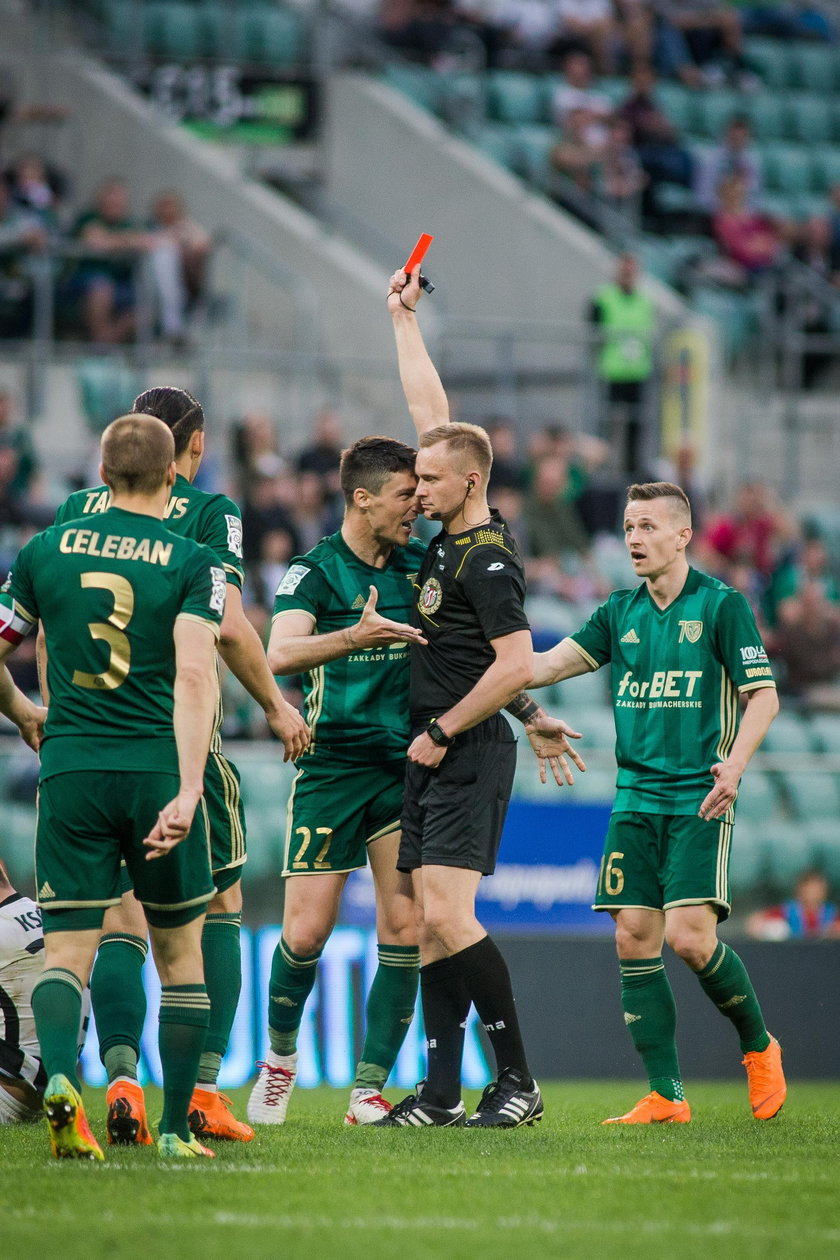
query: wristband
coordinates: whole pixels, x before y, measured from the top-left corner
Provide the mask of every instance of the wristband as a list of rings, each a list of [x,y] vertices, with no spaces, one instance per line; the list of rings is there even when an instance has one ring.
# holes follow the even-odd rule
[[[452,744],[454,737],[448,736],[435,718],[429,724],[427,728],[427,733],[434,743],[441,747],[447,747]]]

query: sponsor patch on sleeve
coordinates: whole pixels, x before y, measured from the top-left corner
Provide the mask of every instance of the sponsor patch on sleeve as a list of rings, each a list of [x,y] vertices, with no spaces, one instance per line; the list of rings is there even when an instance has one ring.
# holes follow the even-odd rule
[[[227,581],[225,572],[221,567],[211,566],[211,585],[210,609],[222,616],[224,613],[227,590]]]
[[[310,572],[309,568],[303,565],[297,564],[291,566],[279,584],[275,593],[276,597],[285,596],[293,594],[303,577]]]
[[[238,558],[241,559],[243,555],[243,543],[242,522],[236,515],[226,514],[225,518],[227,526],[227,543],[229,551]]]

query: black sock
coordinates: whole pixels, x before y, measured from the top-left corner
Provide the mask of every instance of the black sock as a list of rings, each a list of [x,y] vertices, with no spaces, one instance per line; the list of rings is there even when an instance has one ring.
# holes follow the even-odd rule
[[[503,956],[491,937],[487,936],[475,944],[451,956],[449,961],[462,979],[468,994],[489,1036],[496,1059],[498,1075],[510,1068],[523,1074],[523,1088],[533,1088],[533,1083],[528,1067],[521,1035],[508,968]]]
[[[421,999],[427,1043],[428,1065],[426,1083],[423,1090],[423,1098],[434,1105],[450,1108],[459,1104],[461,1092],[461,1066],[463,1051],[465,1025],[470,1006],[470,1000],[460,976],[447,957],[420,968]]]

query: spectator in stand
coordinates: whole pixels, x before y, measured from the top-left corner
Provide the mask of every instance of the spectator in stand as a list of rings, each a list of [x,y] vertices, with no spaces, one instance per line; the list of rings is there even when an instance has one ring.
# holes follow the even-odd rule
[[[251,481],[243,512],[243,556],[247,565],[258,563],[262,554],[262,542],[267,534],[277,531],[289,532],[293,540],[293,554],[301,553],[301,538],[298,532],[294,512],[294,504],[297,492],[295,479],[287,473],[279,473],[273,476],[255,476]]]
[[[259,560],[249,571],[256,602],[270,614],[273,612],[275,594],[280,583],[288,570],[290,559],[296,554],[293,535],[289,528],[275,528],[267,531],[261,538]]]
[[[551,0],[505,0],[498,12],[497,19],[505,32],[505,38],[513,56],[518,63],[530,67],[543,69],[548,59],[548,51],[553,45],[557,35],[557,18]]]
[[[589,196],[595,193],[599,168],[603,158],[608,132],[607,126],[593,126],[588,110],[574,108],[567,111],[564,118],[562,137],[551,151],[551,161],[556,170],[569,179],[574,187],[573,191],[566,186],[556,189],[556,197],[559,203],[585,221],[597,226],[591,213],[591,208],[576,196],[574,190]]]
[[[780,904],[756,912],[749,916],[746,926],[747,933],[756,939],[768,941],[783,941],[795,939],[820,939],[840,937],[840,908],[829,899],[829,886],[825,875],[818,869],[807,869],[796,880],[793,898]]]
[[[655,92],[655,73],[649,64],[637,64],[631,76],[631,93],[619,107],[619,114],[631,128],[631,140],[648,181],[643,194],[643,212],[647,215],[657,216],[656,192],[661,183],[669,183],[690,187],[693,179],[693,160],[689,151],[681,146],[677,132],[656,99]]]
[[[784,664],[784,675],[781,682],[781,692],[810,710],[840,711],[840,607],[826,598],[822,584],[816,580],[804,583],[798,594],[780,602],[778,609],[778,626],[770,641],[770,650]]]
[[[597,171],[597,189],[601,197],[614,210],[638,222],[640,213],[641,197],[648,181],[632,143],[631,128],[624,118],[612,118],[608,125],[607,138]]]
[[[592,58],[581,52],[571,52],[563,62],[564,81],[555,90],[552,103],[553,117],[558,126],[565,131],[568,121],[573,114],[576,119],[576,134],[579,133],[581,141],[595,151],[603,150],[607,137],[607,124],[613,112],[613,105],[607,96],[597,91],[593,84]]]
[[[51,235],[59,231],[60,200],[63,192],[63,181],[53,171],[49,171],[43,159],[36,153],[24,153],[16,159],[7,173],[7,178],[12,202],[22,210],[37,218],[46,232]]]
[[[750,209],[758,208],[762,192],[762,175],[759,155],[752,145],[752,133],[750,120],[745,115],[735,115],[728,121],[721,144],[710,152],[705,159],[698,163],[695,173],[695,193],[698,205],[704,211],[711,215],[721,209],[720,192],[722,182],[729,176],[738,176],[744,181],[746,206]]]
[[[261,411],[253,411],[245,414],[232,428],[232,453],[237,472],[240,499],[248,503],[256,486],[287,471],[287,464],[278,451],[276,429],[269,415]]]
[[[533,483],[524,501],[521,539],[526,557],[526,570],[529,582],[537,592],[574,600],[577,594],[575,583],[570,571],[589,560],[590,541],[575,505],[576,496],[568,462],[558,455],[541,458],[535,467]]]
[[[17,421],[15,400],[10,390],[0,387],[0,448],[5,453],[10,453],[12,458],[11,472],[3,480],[4,498],[12,500],[16,504],[36,505],[39,499],[38,474],[38,463],[29,429]],[[28,518],[28,512],[24,511],[23,516]],[[8,455],[4,455],[8,467]]]
[[[727,77],[741,90],[751,90],[760,85],[744,58],[741,17],[738,9],[719,0],[655,0],[656,12],[665,23],[683,39],[695,67],[700,70],[704,82],[712,86],[718,85]]]
[[[377,30],[379,38],[388,45],[397,49],[408,59],[425,64],[433,64],[446,47],[455,25],[455,17],[451,0],[381,0]]]
[[[330,499],[335,499],[340,493],[339,466],[343,441],[342,425],[339,414],[331,408],[325,408],[316,416],[313,427],[313,442],[298,453],[296,464],[299,473],[316,473],[322,480],[326,495]]]
[[[695,544],[695,557],[699,567],[727,581],[730,565],[745,564],[759,573],[765,586],[778,562],[780,553],[795,534],[795,526],[768,486],[761,481],[745,481],[739,487],[731,510],[712,519]]]
[[[821,589],[826,600],[835,605],[840,605],[840,587],[833,571],[827,551],[821,539],[811,535],[800,542],[798,547],[792,549],[773,572],[765,600],[767,618],[771,626],[777,625],[779,605],[784,601],[799,594],[808,583],[816,583]]]
[[[178,248],[164,233],[143,230],[130,218],[128,188],[121,179],[108,179],[97,191],[93,206],[80,215],[74,227],[74,237],[90,252],[79,265],[71,282],[71,292],[81,300],[82,317],[86,333],[93,342],[104,344],[119,343],[130,338],[136,328],[138,299],[136,272],[140,260],[149,259],[151,293],[158,303],[161,331],[165,337],[178,341],[185,336],[186,291],[183,284]]]
[[[558,24],[557,35],[550,48],[550,53],[562,59],[568,52],[582,52],[590,56],[601,74],[610,74],[614,72],[615,55],[619,36],[619,29],[609,0],[554,0],[551,10]]]
[[[0,179],[0,337],[13,338],[26,336],[31,328],[33,305],[33,286],[28,264],[30,259],[45,248],[48,235],[37,217],[12,202],[8,186],[4,180]]]
[[[188,305],[193,306],[206,296],[207,267],[213,248],[212,238],[208,232],[188,216],[184,201],[176,191],[168,190],[158,194],[153,203],[151,228],[161,239],[170,241],[175,245],[180,263],[182,281],[184,286]]]
[[[513,425],[506,419],[495,417],[488,421],[486,428],[493,449],[493,460],[491,482],[493,492],[503,489],[522,490],[526,482],[525,468],[517,453],[517,437]]]
[[[755,278],[781,262],[785,248],[784,235],[777,222],[763,212],[749,209],[747,202],[747,182],[741,175],[729,175],[722,180],[719,189],[720,209],[713,215],[712,224],[714,236],[720,251],[720,259],[703,265],[703,269],[719,282],[736,287],[747,287]]]

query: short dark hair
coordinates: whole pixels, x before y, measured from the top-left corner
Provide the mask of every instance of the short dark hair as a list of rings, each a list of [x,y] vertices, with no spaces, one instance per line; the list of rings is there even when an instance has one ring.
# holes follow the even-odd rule
[[[162,420],[172,432],[175,443],[175,458],[184,453],[194,432],[204,430],[205,418],[202,406],[191,393],[178,387],[165,386],[150,388],[138,395],[134,402],[133,413],[150,415]]]
[[[172,432],[155,416],[133,413],[118,418],[108,425],[101,438],[101,454],[104,478],[111,491],[152,495],[164,485],[168,468],[175,458]]]
[[[480,426],[465,422],[443,423],[421,434],[420,444],[423,449],[445,442],[461,470],[465,472],[470,464],[479,471],[486,481],[489,477],[493,459],[492,445],[485,429]]]
[[[347,505],[353,505],[355,489],[363,488],[374,494],[378,494],[387,480],[397,472],[413,473],[417,451],[401,442],[384,436],[375,435],[361,438],[351,446],[342,451],[340,461],[340,484]]]
[[[646,501],[663,498],[673,499],[677,502],[687,515],[689,525],[691,521],[691,505],[688,497],[681,487],[673,483],[662,481],[658,482],[633,484],[628,487],[627,494],[627,502]]]

